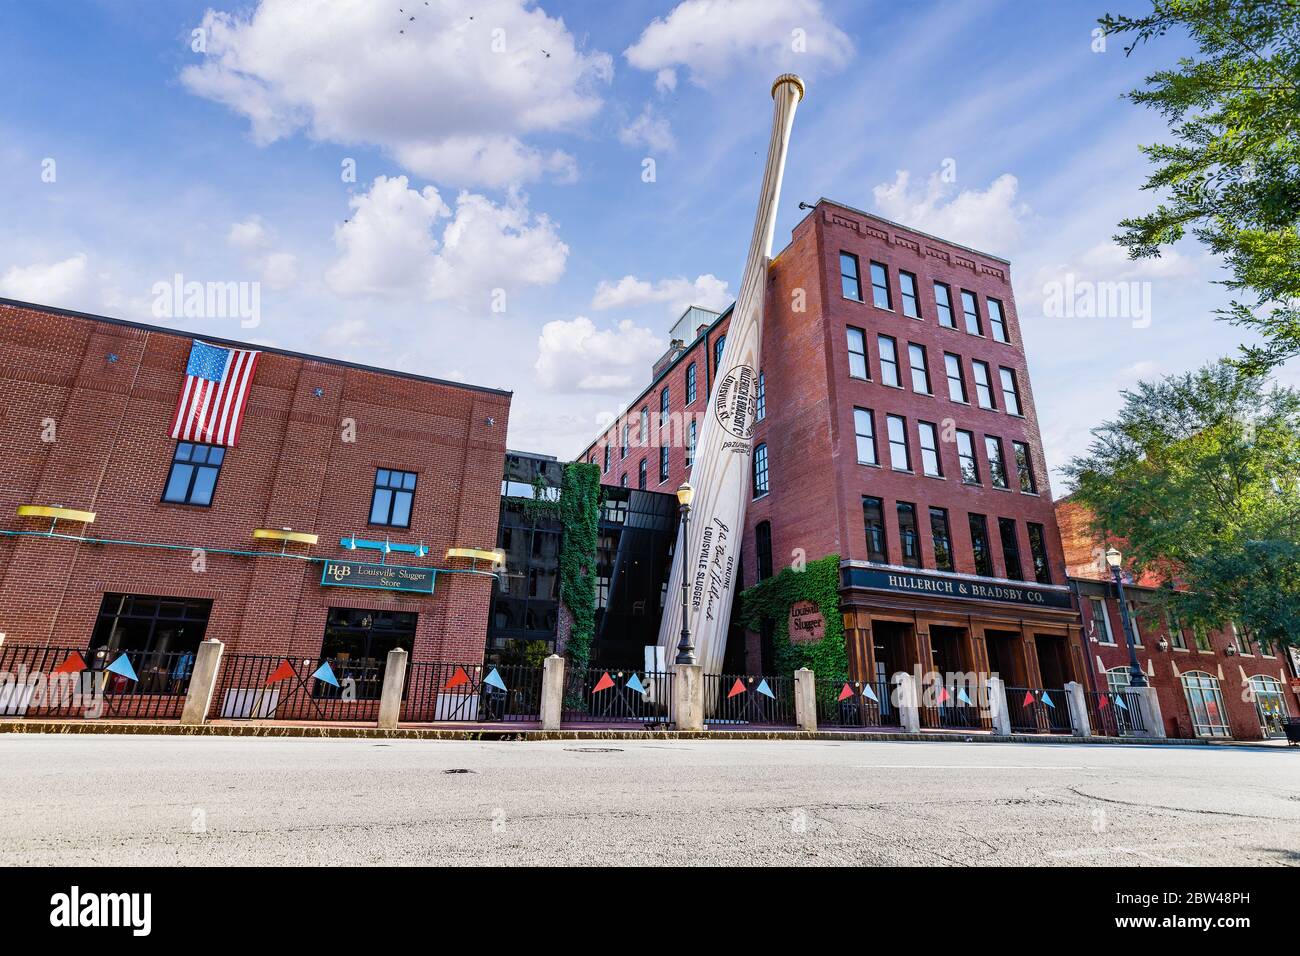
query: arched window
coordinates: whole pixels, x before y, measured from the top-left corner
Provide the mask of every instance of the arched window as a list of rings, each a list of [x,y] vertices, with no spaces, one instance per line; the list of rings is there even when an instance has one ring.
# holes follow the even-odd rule
[[[1192,671],[1183,674],[1181,679],[1196,735],[1206,737],[1231,737],[1218,679],[1209,673],[1198,671]]]
[[[766,415],[765,392],[765,375],[761,370],[757,379],[756,397],[756,409],[755,413],[756,421],[760,421],[764,420]]]
[[[767,494],[769,490],[768,470],[768,451],[765,443],[760,443],[754,448],[753,473],[753,480],[754,496],[758,497]]]
[[[1248,679],[1260,721],[1262,733],[1267,737],[1280,737],[1285,736],[1284,724],[1289,715],[1282,682],[1268,675],[1255,675]]]
[[[1136,705],[1132,697],[1123,696],[1130,686],[1131,676],[1129,665],[1110,668],[1106,673],[1107,689],[1110,693],[1109,706],[1104,709],[1099,709],[1091,715],[1100,723],[1097,732],[1104,735],[1127,736],[1133,732],[1133,719],[1132,708]]]
[[[726,338],[725,333],[717,339],[714,346],[714,354],[715,374],[719,370],[721,361],[723,354]]]
[[[757,524],[755,530],[756,547],[759,581],[769,578],[773,575],[771,528],[770,522],[762,521]]]
[[[696,366],[693,361],[686,369],[686,404],[689,405],[695,401],[697,392],[696,370]]]

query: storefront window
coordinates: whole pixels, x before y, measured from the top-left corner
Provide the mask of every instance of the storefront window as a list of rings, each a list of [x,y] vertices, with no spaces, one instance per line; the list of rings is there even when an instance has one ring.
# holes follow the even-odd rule
[[[1204,672],[1195,671],[1186,673],[1182,676],[1182,682],[1193,724],[1195,735],[1205,737],[1230,737],[1231,735],[1217,677]]]
[[[1250,684],[1261,726],[1262,733],[1267,737],[1285,737],[1284,725],[1289,715],[1282,683],[1275,678],[1265,675],[1255,675],[1250,678]]]

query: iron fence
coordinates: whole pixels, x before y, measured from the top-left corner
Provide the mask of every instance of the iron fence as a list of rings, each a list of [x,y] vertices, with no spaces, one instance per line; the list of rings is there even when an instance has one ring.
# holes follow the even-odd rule
[[[639,723],[646,726],[668,725],[670,718],[673,683],[673,673],[593,668],[581,669],[566,669],[561,722],[582,723]]]
[[[209,713],[211,717],[235,720],[276,720],[377,722],[385,661],[373,659],[334,658],[329,659],[234,653],[225,653]]]
[[[1147,731],[1137,695],[1128,691],[1085,692],[1092,733],[1102,736],[1133,736],[1143,734]]]
[[[460,664],[448,662],[417,662],[409,666],[399,720],[411,722],[533,722],[540,721],[542,668],[528,665],[504,665]]]
[[[87,650],[0,643],[0,716],[82,718],[168,719],[181,717],[194,663],[193,651],[144,651],[102,648]]]
[[[1007,686],[1005,692],[1010,728],[1016,732],[1043,733],[1072,733],[1072,702],[1063,688],[1032,688]]]
[[[857,681],[845,682],[818,678],[815,689],[818,725],[836,727],[869,727],[898,726],[901,722],[898,709],[891,697],[891,685],[888,681],[867,682]]]
[[[705,674],[703,687],[706,724],[716,727],[730,727],[740,729],[751,727],[795,727],[794,690],[793,677],[723,674]]]

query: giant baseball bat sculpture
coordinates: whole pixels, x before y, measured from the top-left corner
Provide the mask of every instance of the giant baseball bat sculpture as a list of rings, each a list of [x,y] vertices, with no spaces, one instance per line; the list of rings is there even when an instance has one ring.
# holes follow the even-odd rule
[[[739,563],[747,502],[752,498],[752,443],[765,291],[784,166],[795,110],[804,93],[804,83],[795,74],[782,74],[773,84],[774,111],[770,140],[754,228],[739,293],[726,336],[724,349],[700,425],[690,479],[694,493],[685,541],[680,528],[658,642],[670,663],[674,659],[682,630],[683,609],[677,598],[682,589],[683,552],[686,556],[687,594],[686,623],[704,673],[719,673],[724,656],[734,587]]]

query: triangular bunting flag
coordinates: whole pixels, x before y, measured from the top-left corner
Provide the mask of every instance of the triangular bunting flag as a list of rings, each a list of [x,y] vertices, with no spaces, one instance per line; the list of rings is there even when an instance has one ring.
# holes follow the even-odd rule
[[[951,695],[945,687],[941,686],[938,689],[937,702],[942,704],[951,699]]]
[[[53,672],[54,674],[75,673],[86,669],[87,666],[83,657],[79,652],[73,651]]]
[[[493,686],[503,691],[507,691],[507,688],[497,669],[494,667],[484,679],[484,684]]]
[[[737,677],[728,694],[728,699],[743,693],[747,690],[746,689],[742,681]]]
[[[297,676],[291,664],[285,659],[269,677],[266,682],[266,686],[288,678],[292,678]]]
[[[853,696],[853,691],[851,687],[848,683],[845,683],[836,701],[842,702],[845,699]]]
[[[772,699],[776,698],[765,679],[763,679],[756,688],[756,692],[765,695]]]
[[[340,686],[336,676],[328,661],[324,661],[321,665],[312,675],[313,678],[336,687]]]
[[[1042,692],[1042,702],[1049,707],[1054,709],[1055,705],[1046,691]]]
[[[873,690],[870,683],[864,683],[862,693],[863,696],[868,698],[875,702],[879,703],[879,699]]]
[[[1127,711],[1128,707],[1124,701],[1123,697],[1117,695],[1115,698],[1115,702],[1118,707]]]
[[[592,692],[595,693],[608,689],[613,688],[615,684],[608,672],[604,672],[601,677],[593,688]]]
[[[1109,695],[1105,694],[1100,694],[1098,700],[1097,705],[1100,710],[1110,705]]]
[[[638,693],[645,694],[645,688],[638,675],[634,671],[624,686]]]
[[[1027,691],[1021,705],[1027,707],[1032,705],[1035,701],[1032,691]]]
[[[470,683],[470,679],[463,667],[457,666],[452,676],[444,687],[444,690],[450,690],[465,684]]]
[[[132,681],[138,681],[138,678],[126,654],[124,652],[105,669],[109,672],[114,673],[124,677]]]
[[[968,706],[973,704],[970,698],[967,694],[964,688],[959,688],[957,692],[957,696],[960,701]]]

